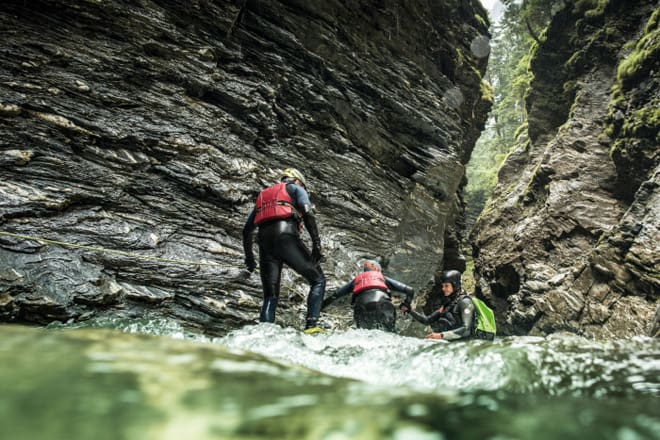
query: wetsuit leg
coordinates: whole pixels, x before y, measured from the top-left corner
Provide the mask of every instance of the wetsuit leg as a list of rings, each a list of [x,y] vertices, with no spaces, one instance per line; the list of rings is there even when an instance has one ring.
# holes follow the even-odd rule
[[[260,262],[259,260],[261,278],[264,296],[260,317],[260,322],[269,322],[271,323],[275,321],[275,313],[279,296],[281,271],[282,269],[282,261],[276,257],[268,253],[268,249],[264,247],[260,247]]]
[[[363,292],[359,294],[356,300],[354,311],[354,318],[358,328],[373,329],[377,329],[391,332],[395,332],[396,313],[395,308],[390,299],[384,292],[375,290]]]
[[[291,234],[283,234],[279,237],[277,249],[277,256],[283,260],[286,264],[299,274],[304,277],[310,285],[310,288],[307,299],[307,313],[308,327],[315,322],[319,317],[325,290],[325,277],[319,265],[314,263],[311,257],[311,254],[299,237]]]

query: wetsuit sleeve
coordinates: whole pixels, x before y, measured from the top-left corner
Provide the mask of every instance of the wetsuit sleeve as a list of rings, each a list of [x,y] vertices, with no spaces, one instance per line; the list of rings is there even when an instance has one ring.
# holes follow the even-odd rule
[[[309,211],[302,211],[303,220],[305,227],[309,233],[312,241],[313,245],[320,248],[321,243],[318,229],[315,218],[313,214],[311,209],[311,205],[309,205]]]
[[[384,276],[386,284],[390,290],[401,292],[406,294],[406,298],[404,302],[409,307],[414,295],[414,289],[411,287],[405,284],[391,278],[385,277]]]
[[[333,295],[337,298],[338,298],[342,297],[353,291],[354,285],[354,280],[352,280],[346,284],[336,291],[335,295]]]
[[[337,299],[342,297],[346,295],[353,290],[354,284],[354,280],[353,280],[343,286],[332,294],[326,297],[323,301],[323,307],[326,307]]]
[[[413,311],[415,310],[410,310],[410,314],[414,319],[423,324],[429,324],[436,321],[440,318],[441,314],[439,310],[434,311],[431,315],[427,316],[420,313]]]
[[[458,313],[456,313],[454,317],[458,322],[459,326],[450,330],[443,332],[442,331],[443,339],[449,340],[453,340],[465,338],[471,336],[473,332],[475,313],[474,305],[469,297],[466,296],[458,301]]]
[[[320,239],[318,229],[310,200],[306,190],[299,186],[294,184],[289,184],[287,187],[287,191],[291,197],[295,207],[301,214],[305,227],[309,233],[312,241],[312,244],[320,249],[321,240]]]
[[[311,208],[311,204],[308,193],[305,190],[305,189],[293,183],[289,183],[286,188],[292,200],[294,205],[297,209],[302,211],[303,205],[309,205]]]
[[[253,253],[252,247],[253,241],[253,234],[256,227],[254,220],[256,215],[256,211],[252,210],[244,226],[243,231],[243,243],[244,251],[246,258],[250,257],[254,258]]]

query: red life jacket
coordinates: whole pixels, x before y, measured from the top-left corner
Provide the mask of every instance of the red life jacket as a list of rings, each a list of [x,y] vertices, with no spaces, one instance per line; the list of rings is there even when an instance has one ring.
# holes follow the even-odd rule
[[[357,275],[353,282],[354,283],[353,292],[355,295],[369,289],[377,289],[387,291],[388,289],[385,279],[384,275],[380,272],[376,271],[367,271],[361,273]]]
[[[261,191],[257,198],[255,207],[256,213],[254,223],[257,225],[270,221],[295,217],[299,218],[300,216],[294,206],[291,198],[286,189],[287,183],[278,183]]]

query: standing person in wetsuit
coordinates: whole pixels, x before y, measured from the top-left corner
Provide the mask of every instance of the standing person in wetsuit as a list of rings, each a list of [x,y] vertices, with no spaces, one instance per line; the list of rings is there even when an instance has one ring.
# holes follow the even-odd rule
[[[433,332],[426,336],[427,339],[437,339],[454,340],[472,337],[475,329],[475,308],[471,299],[461,287],[461,273],[455,270],[451,270],[443,273],[441,280],[441,284],[443,295],[448,302],[430,315],[426,316],[410,310],[411,317],[424,324],[438,323],[442,328],[441,332]],[[402,309],[403,313],[407,312],[409,308]]]
[[[409,286],[393,279],[384,276],[379,263],[373,260],[367,260],[364,264],[362,273],[358,274],[353,280],[343,286],[324,301],[323,306],[326,306],[338,298],[346,296],[349,292],[353,293],[351,303],[354,307],[354,319],[358,328],[377,329],[393,332],[395,331],[396,311],[389,295],[389,289],[407,294],[400,307],[409,309],[415,291]]]
[[[280,182],[265,189],[258,195],[255,207],[248,217],[243,230],[243,243],[245,255],[245,264],[250,272],[254,271],[256,264],[252,249],[253,233],[258,226],[257,238],[259,249],[259,266],[264,296],[260,316],[260,322],[274,322],[279,295],[282,264],[286,264],[306,279],[310,286],[307,302],[306,332],[319,331],[317,324],[321,309],[325,288],[325,278],[319,263],[322,257],[321,241],[303,175],[297,169],[290,168],[283,170]],[[302,222],[311,236],[313,246],[311,254],[299,236]]]

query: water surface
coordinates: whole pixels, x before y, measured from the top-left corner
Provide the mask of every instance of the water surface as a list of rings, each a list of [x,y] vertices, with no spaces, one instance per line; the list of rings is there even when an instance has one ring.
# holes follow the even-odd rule
[[[660,439],[660,343],[648,338],[593,342],[572,336],[503,338],[492,342],[441,343],[369,330],[354,330],[314,336],[270,324],[248,326],[216,340],[187,332],[170,321],[116,321],[97,322],[91,326],[113,328],[58,328],[40,329],[0,325],[0,438],[25,439],[389,439],[647,439]]]

